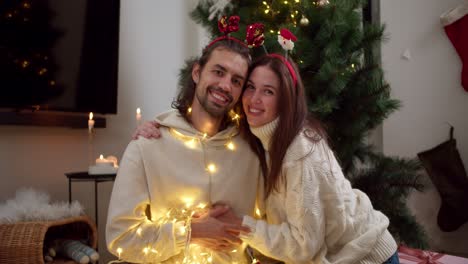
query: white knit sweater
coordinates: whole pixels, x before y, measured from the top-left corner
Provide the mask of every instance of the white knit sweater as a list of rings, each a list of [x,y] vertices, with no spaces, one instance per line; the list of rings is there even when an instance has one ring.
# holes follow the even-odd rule
[[[249,216],[244,216],[243,223],[253,231],[248,234],[244,234],[241,238],[250,245],[265,255],[289,263],[338,263],[342,264],[361,263],[383,263],[397,250],[396,242],[387,230],[389,219],[379,211],[374,210],[368,197],[362,192],[351,187],[350,183],[344,176],[341,169],[332,152],[324,140],[314,141],[310,138],[317,134],[310,130],[303,129],[296,137],[290,146],[283,162],[282,173],[285,177],[286,183],[282,182],[279,192],[273,192],[265,201],[266,221],[255,219]],[[251,128],[252,132],[261,140],[265,150],[269,150],[271,138],[278,124],[278,119],[266,125],[258,128]]]

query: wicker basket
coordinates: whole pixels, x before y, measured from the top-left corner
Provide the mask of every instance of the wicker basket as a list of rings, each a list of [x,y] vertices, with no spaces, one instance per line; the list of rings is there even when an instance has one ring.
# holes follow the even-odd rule
[[[91,247],[96,248],[97,244],[97,231],[94,223],[88,216],[78,216],[54,221],[34,222],[20,222],[12,224],[0,224],[0,264],[44,264],[43,248],[46,242],[56,239],[71,239],[86,240]],[[62,263],[76,263],[68,260],[61,260],[57,259],[53,264]]]

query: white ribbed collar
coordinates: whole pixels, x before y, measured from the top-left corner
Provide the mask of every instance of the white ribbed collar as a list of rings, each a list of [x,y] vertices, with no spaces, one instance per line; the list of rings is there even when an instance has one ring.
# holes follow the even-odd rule
[[[254,127],[250,126],[250,131],[258,138],[259,138],[262,143],[263,147],[266,151],[269,151],[271,139],[274,133],[275,132],[279,122],[279,118],[278,116],[275,120],[271,121],[271,122],[259,127]]]

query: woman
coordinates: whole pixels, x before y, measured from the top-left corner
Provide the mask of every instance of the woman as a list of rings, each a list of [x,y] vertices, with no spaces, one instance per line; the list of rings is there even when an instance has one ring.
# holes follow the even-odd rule
[[[387,229],[389,222],[388,218],[378,211],[374,210],[368,197],[362,192],[352,188],[349,181],[345,178],[337,161],[327,143],[325,133],[319,122],[308,115],[303,85],[296,65],[290,60],[276,54],[269,54],[258,58],[251,67],[251,72],[242,97],[243,107],[249,127],[243,131],[246,138],[261,160],[265,176],[265,191],[264,208],[266,220],[258,219],[248,216],[239,217],[230,212],[218,210],[219,218],[223,221],[242,224],[250,228],[251,232],[239,234],[241,239],[266,256],[289,263],[399,263],[396,251],[397,245]]]

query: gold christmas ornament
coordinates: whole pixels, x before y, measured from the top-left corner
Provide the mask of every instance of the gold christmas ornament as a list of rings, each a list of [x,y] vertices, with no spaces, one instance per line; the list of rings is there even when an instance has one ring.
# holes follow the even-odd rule
[[[300,25],[304,26],[308,26],[309,24],[309,22],[308,18],[303,15],[301,19],[300,20]]]

